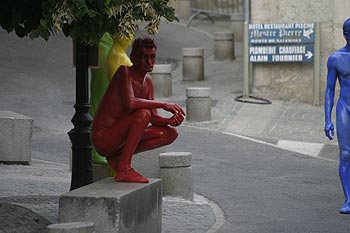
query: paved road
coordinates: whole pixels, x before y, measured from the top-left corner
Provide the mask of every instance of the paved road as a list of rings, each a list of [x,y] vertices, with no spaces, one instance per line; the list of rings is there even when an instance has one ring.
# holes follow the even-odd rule
[[[350,232],[348,221],[349,216],[339,214],[338,209],[342,204],[342,194],[340,188],[336,161],[328,161],[321,158],[315,158],[277,148],[269,145],[263,144],[214,131],[189,127],[181,127],[180,138],[168,149],[176,151],[187,150],[193,152],[194,191],[208,198],[219,205],[223,210],[226,222],[218,232],[224,233],[241,232],[259,233],[282,232]]]

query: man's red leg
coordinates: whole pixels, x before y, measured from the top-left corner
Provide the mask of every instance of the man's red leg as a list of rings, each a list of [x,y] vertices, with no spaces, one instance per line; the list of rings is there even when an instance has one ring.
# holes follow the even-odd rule
[[[106,158],[109,165],[112,169],[116,172],[117,169],[120,161],[121,152],[119,149],[118,151],[114,153]]]
[[[151,115],[150,110],[146,109],[141,109],[137,110],[132,115],[133,119],[133,123],[128,130],[124,146],[121,154],[119,163],[117,168],[117,172],[115,180],[121,182],[128,182],[147,183],[148,179],[144,177],[131,168],[131,160],[134,153],[150,121]]]
[[[144,134],[139,143],[136,149],[135,154],[138,153],[145,151],[151,150],[157,148],[168,145],[175,141],[178,135],[178,134],[177,130],[173,127],[169,126],[150,126],[145,130]]]

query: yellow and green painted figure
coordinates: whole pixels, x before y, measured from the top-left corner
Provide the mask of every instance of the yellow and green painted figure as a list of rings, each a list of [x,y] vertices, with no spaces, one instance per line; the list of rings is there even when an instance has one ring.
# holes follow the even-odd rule
[[[109,33],[105,33],[102,37],[99,43],[99,69],[91,69],[91,79],[90,92],[91,90],[90,102],[91,106],[90,111],[91,116],[94,117],[95,113],[102,98],[107,88],[115,73],[121,65],[132,66],[131,60],[129,58],[126,52],[128,47],[131,43],[133,37],[129,38],[123,37],[116,35],[111,36]],[[100,164],[107,164],[106,158],[100,155],[93,149],[92,154],[93,162]]]

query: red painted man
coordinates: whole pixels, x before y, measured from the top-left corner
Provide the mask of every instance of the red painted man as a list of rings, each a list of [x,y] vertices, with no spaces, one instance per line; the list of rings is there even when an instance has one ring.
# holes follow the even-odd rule
[[[185,113],[181,107],[176,104],[158,101],[154,100],[154,93],[152,80],[148,73],[152,71],[155,62],[156,52],[156,46],[154,40],[148,37],[135,39],[130,56],[133,66],[129,67],[125,66],[121,66],[115,74],[105,94],[100,103],[92,125],[91,140],[97,152],[106,157],[109,164],[116,173],[115,180],[121,182],[126,182],[147,183],[148,179],[135,171],[131,166],[132,156],[136,153],[149,150],[170,144],[177,138],[178,132],[174,127],[178,126],[182,123]],[[158,114],[157,109],[160,108],[172,113],[171,118],[166,118]]]

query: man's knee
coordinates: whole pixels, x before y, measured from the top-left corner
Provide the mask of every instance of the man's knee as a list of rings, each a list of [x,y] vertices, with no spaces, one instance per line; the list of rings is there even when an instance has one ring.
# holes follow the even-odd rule
[[[151,118],[151,113],[150,109],[140,108],[142,109],[137,109],[133,114],[135,118],[135,123],[149,124],[148,123],[150,122]]]

